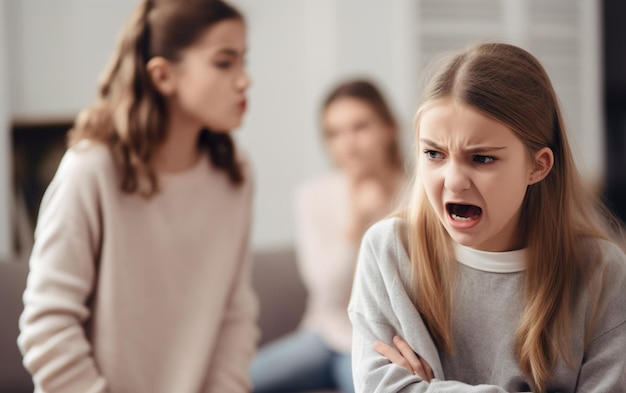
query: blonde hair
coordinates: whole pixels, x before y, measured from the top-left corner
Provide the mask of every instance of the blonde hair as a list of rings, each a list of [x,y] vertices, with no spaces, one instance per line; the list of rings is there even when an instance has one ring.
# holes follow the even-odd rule
[[[231,6],[219,0],[144,0],[137,7],[123,30],[116,49],[99,87],[99,99],[96,105],[83,111],[76,119],[74,127],[69,134],[69,146],[86,139],[105,143],[111,150],[121,176],[121,190],[128,193],[140,192],[143,196],[151,196],[158,191],[158,182],[153,166],[154,150],[165,141],[168,119],[167,106],[164,98],[153,85],[146,69],[147,62],[154,56],[161,56],[171,61],[178,61],[181,51],[194,43],[201,33],[211,26],[223,20],[234,19],[242,20],[241,14]],[[236,159],[233,141],[229,135],[205,129],[200,134],[198,145],[209,151],[213,166],[227,173],[232,183],[239,184],[243,181],[242,169]]]
[[[528,187],[522,206],[519,230],[527,250],[524,309],[515,339],[515,350],[520,368],[537,391],[544,391],[559,356],[570,362],[568,347],[572,306],[590,281],[598,251],[588,239],[595,238],[610,239],[609,230],[605,218],[610,217],[599,201],[586,192],[572,158],[557,97],[545,70],[529,52],[512,45],[497,43],[488,43],[475,46],[449,57],[442,62],[426,86],[416,118],[416,141],[419,137],[419,118],[426,105],[436,100],[449,99],[475,110],[508,126],[524,144],[529,155],[547,146],[554,153],[554,166],[544,180]],[[416,177],[411,200],[403,214],[407,225],[406,240],[412,264],[412,300],[422,315],[436,343],[447,353],[454,353],[451,325],[451,315],[456,269],[451,239],[428,201],[421,181]]]

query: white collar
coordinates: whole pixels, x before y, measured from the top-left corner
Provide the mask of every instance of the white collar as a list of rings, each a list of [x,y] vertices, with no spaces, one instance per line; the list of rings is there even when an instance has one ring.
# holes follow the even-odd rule
[[[454,243],[454,248],[456,255],[457,261],[472,268],[483,271],[497,273],[512,273],[524,271],[526,268],[526,249],[522,249],[513,251],[499,252],[490,252],[477,250],[469,247]]]

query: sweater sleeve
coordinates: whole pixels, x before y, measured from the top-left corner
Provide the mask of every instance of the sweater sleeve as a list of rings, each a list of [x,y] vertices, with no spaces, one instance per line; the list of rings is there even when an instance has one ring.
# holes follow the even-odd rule
[[[362,243],[349,312],[353,327],[353,375],[356,392],[413,393],[447,392],[452,393],[503,393],[507,392],[498,386],[488,385],[471,386],[461,382],[444,380],[444,376],[437,350],[418,312],[410,301],[403,284],[398,266],[400,262],[397,250],[400,242],[397,238],[395,226],[396,219],[391,219],[377,224],[368,231]],[[430,364],[436,378],[429,383],[399,366],[391,363],[384,357],[374,350],[374,341],[390,342],[395,334],[402,336],[413,349]]]
[[[257,323],[259,305],[251,283],[251,259],[249,251],[249,236],[246,234],[241,250],[241,261],[223,317],[208,373],[204,391],[208,393],[236,393],[249,392],[251,388],[251,383],[249,379],[249,368],[256,351],[259,334]]]
[[[333,243],[329,245],[328,237],[328,222],[320,222],[318,210],[321,204],[325,209],[337,210],[338,207],[325,205],[319,194],[327,191],[316,184],[307,184],[296,191],[294,198],[295,232],[295,242],[299,272],[310,296],[325,298],[329,291],[329,287],[333,284],[324,279],[327,275],[321,275],[320,266],[320,261],[327,261],[325,266],[336,269],[333,273],[340,270],[343,266],[353,266],[356,259],[358,247],[347,241],[332,239]]]
[[[586,348],[578,380],[576,392],[595,393],[621,391],[626,387],[626,319],[626,305],[624,301],[626,293],[626,256],[613,244],[605,244],[606,248],[604,252],[605,266],[602,277],[604,281],[601,286],[603,292],[599,303],[602,309],[602,314],[599,318],[595,335]]]
[[[579,381],[576,392],[594,393],[618,391],[626,386],[626,357],[624,354],[626,350],[626,322],[623,323],[600,336],[591,342],[584,359],[579,378]]]
[[[319,230],[315,218],[315,211],[306,188],[301,188],[296,191],[294,198],[295,234],[295,248],[297,255],[296,259],[298,270],[310,296],[313,289],[315,280],[312,280],[311,274],[319,270],[314,270],[310,267],[316,266],[317,262],[320,258],[319,252],[324,253],[323,241],[322,243],[319,238]]]
[[[71,150],[66,153],[53,180],[49,186],[42,201],[35,236],[35,242],[30,261],[30,271],[23,297],[24,310],[20,318],[20,332],[18,343],[23,355],[24,366],[32,374],[37,392],[97,393],[106,391],[106,382],[98,370],[92,355],[92,348],[86,337],[83,326],[91,314],[86,303],[91,294],[97,272],[95,268],[100,234],[100,222],[97,183],[90,161],[80,153]]]

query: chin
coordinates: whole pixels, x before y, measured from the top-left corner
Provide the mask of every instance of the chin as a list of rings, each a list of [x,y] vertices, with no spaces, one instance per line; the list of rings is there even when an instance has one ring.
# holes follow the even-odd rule
[[[360,164],[353,165],[350,170],[351,173],[357,178],[366,178],[371,176],[375,174],[376,173],[374,169],[372,167],[359,163]]]
[[[235,128],[239,127],[240,123],[236,123],[225,124],[215,125],[209,125],[205,127],[215,133],[226,134],[231,133]]]
[[[350,178],[359,180],[361,179],[365,179],[367,178],[369,174],[367,171],[357,170],[348,170],[347,173],[348,174]]]
[[[457,233],[450,229],[446,228],[446,230],[453,241],[454,242],[461,245],[472,248],[477,248],[481,245],[481,241],[475,236],[467,234],[463,234]]]
[[[210,130],[216,133],[231,133],[235,129],[241,126],[242,122],[242,116],[233,116],[220,119],[213,119],[210,121],[204,121],[205,127]]]

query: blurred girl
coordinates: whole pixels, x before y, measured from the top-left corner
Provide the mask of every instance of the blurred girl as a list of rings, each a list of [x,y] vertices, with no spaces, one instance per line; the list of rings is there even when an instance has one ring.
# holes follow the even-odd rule
[[[21,320],[19,342],[26,368],[32,373],[37,392],[248,392],[248,370],[257,340],[256,301],[251,292],[247,272],[248,236],[252,184],[246,164],[231,141],[230,130],[240,125],[245,108],[248,79],[243,63],[246,48],[245,27],[241,14],[221,0],[154,0],[141,2],[125,28],[100,88],[100,102],[80,115],[70,135],[70,147],[44,197],[41,208]]]
[[[599,211],[586,195],[572,158],[555,92],[544,69],[530,53],[508,44],[482,44],[452,56],[440,66],[428,84],[416,116],[417,174],[411,201],[403,215],[377,224],[364,238],[350,308],[355,337],[353,351],[355,382],[359,392],[618,392],[626,387],[626,256],[611,239]]]
[[[405,180],[399,147],[397,123],[379,90],[370,82],[358,80],[345,83],[335,88],[324,102],[322,116],[325,145],[337,168],[336,172],[309,181],[298,190],[295,201],[297,248],[300,271],[308,293],[308,305],[299,331],[262,349],[252,368],[252,378],[255,392],[300,391],[338,387],[342,392],[353,392],[350,356],[352,330],[346,312],[356,263],[358,246],[365,231],[372,223],[388,214],[394,206],[395,199]]]

